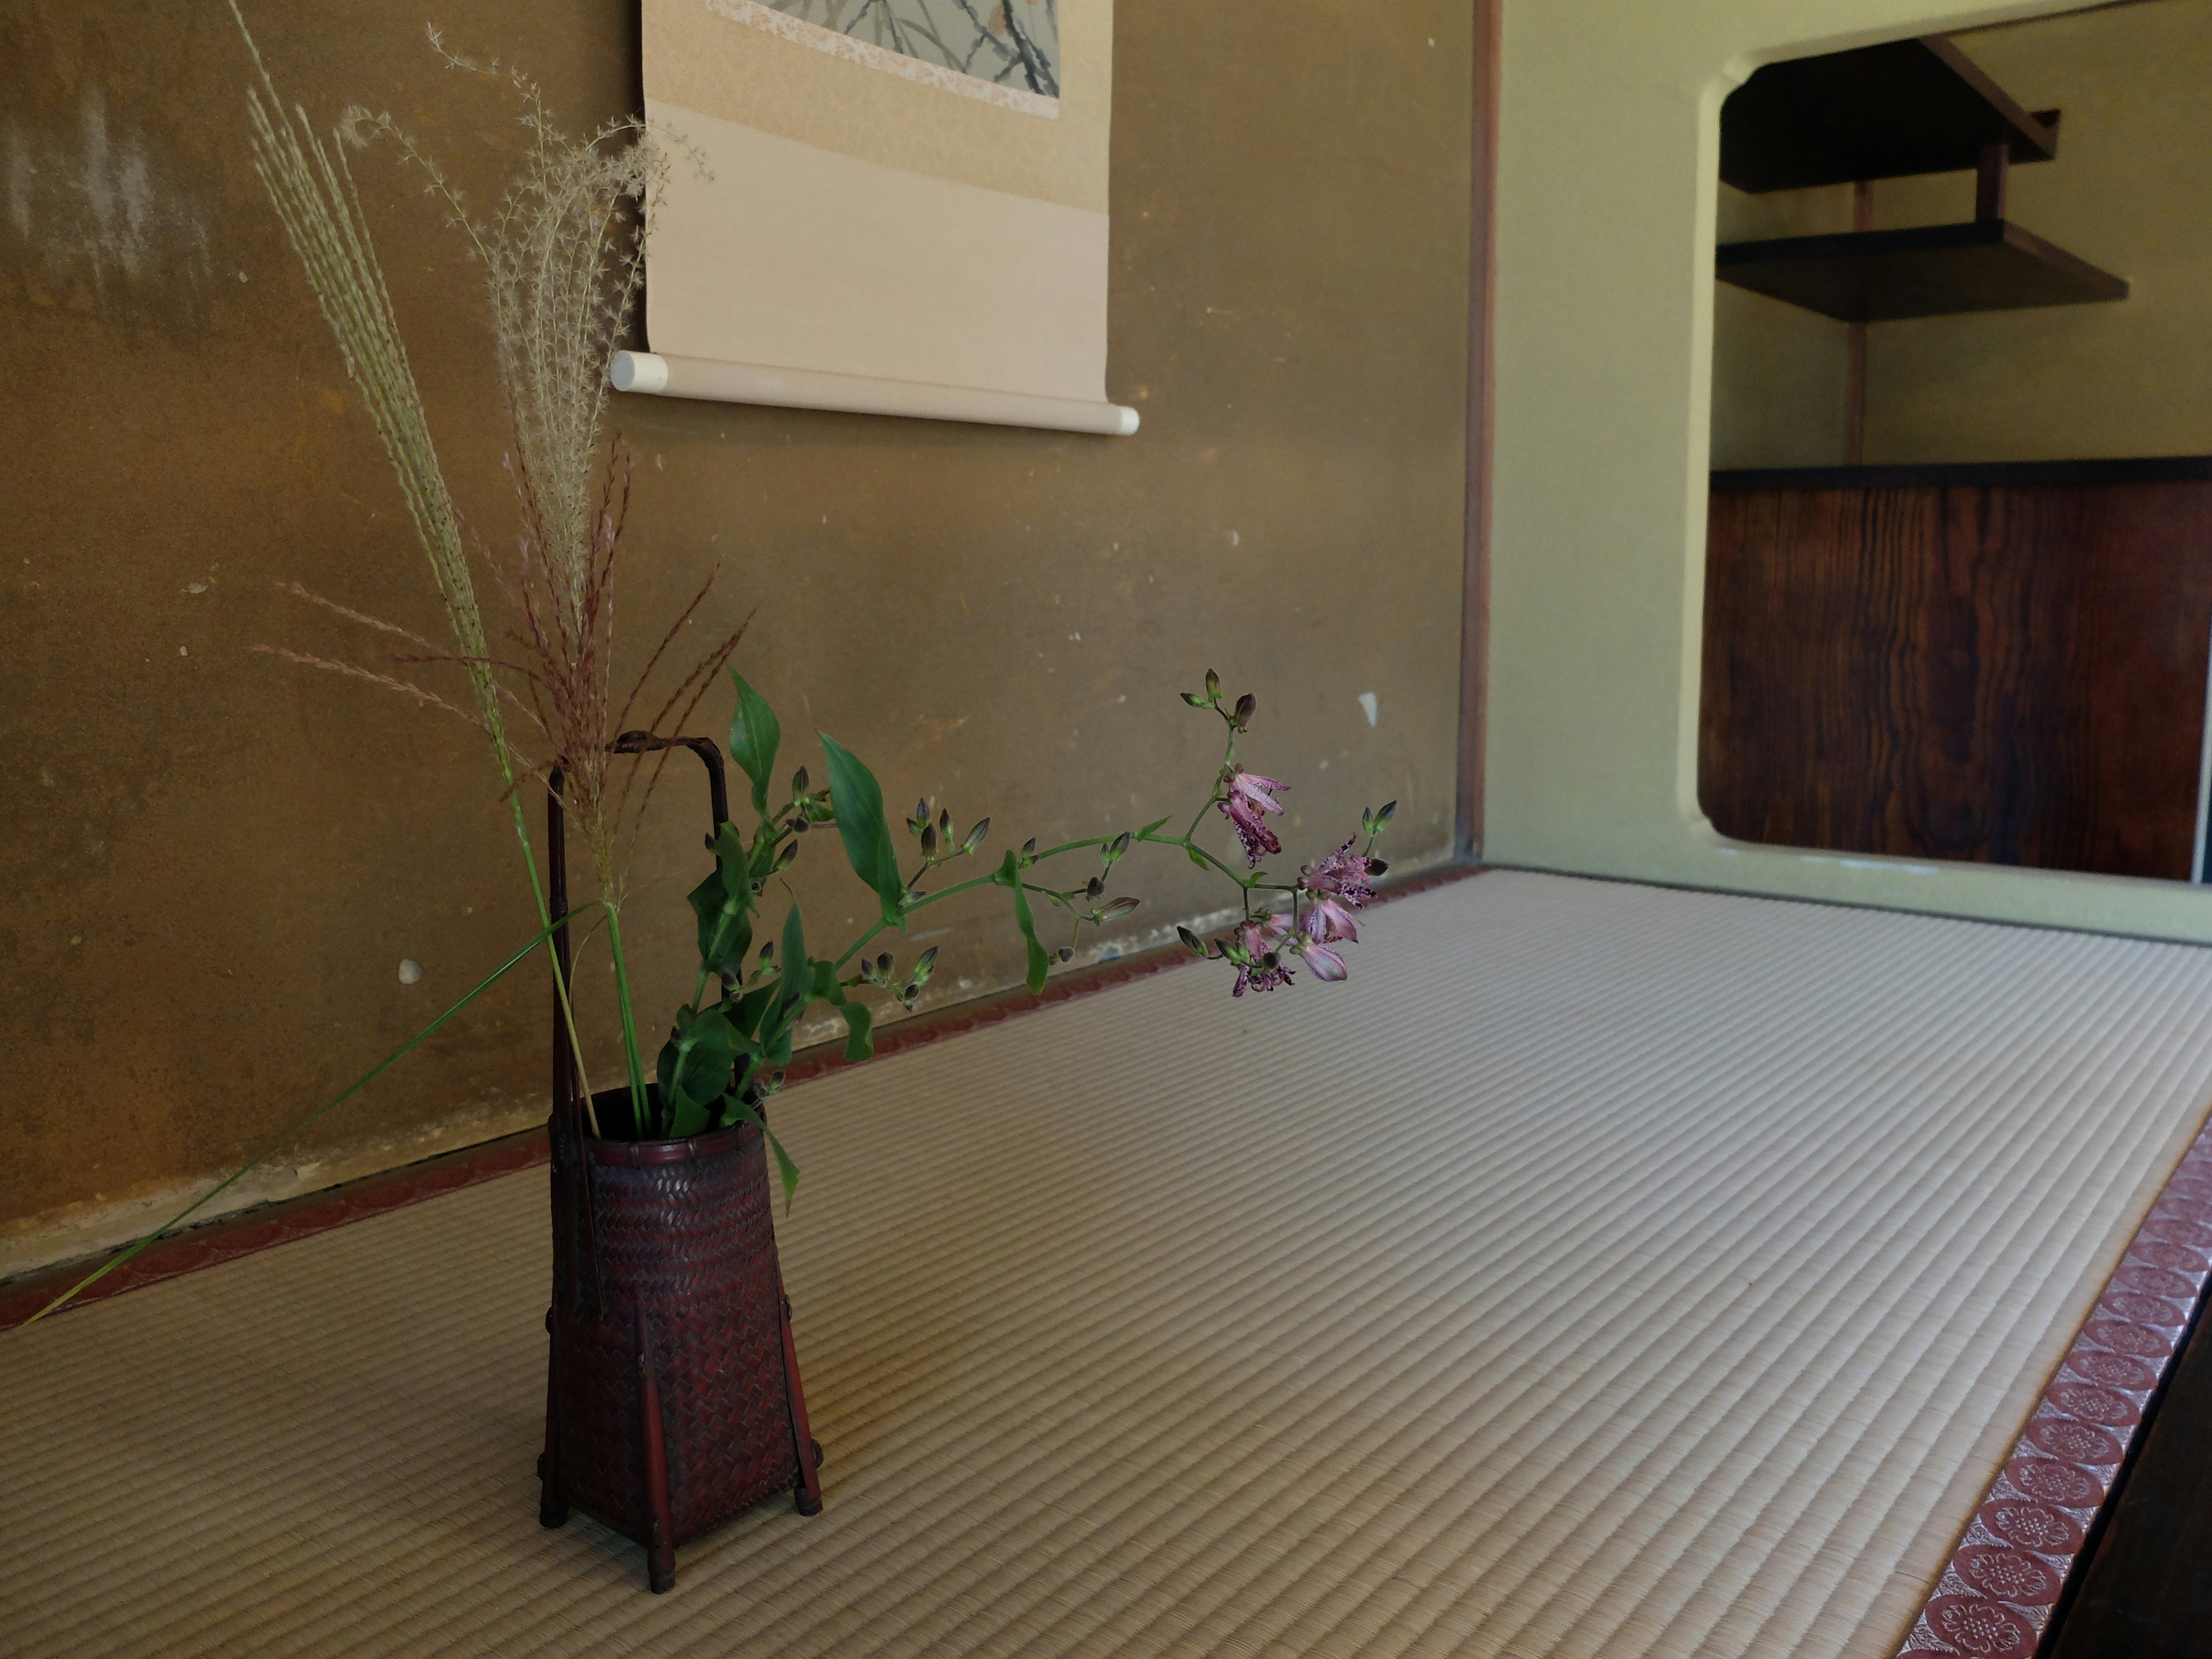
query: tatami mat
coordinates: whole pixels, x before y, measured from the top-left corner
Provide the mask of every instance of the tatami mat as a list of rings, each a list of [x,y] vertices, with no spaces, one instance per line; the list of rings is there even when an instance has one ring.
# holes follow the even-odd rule
[[[1885,1656],[1893,1651],[2133,1227],[2212,1102],[2212,951],[1498,872],[1374,912],[1349,982],[1232,1000],[1209,969],[1182,969],[804,1087],[779,1114],[806,1175],[784,1249],[816,1431],[830,1450],[822,1517],[769,1507],[681,1552],[678,1589],[647,1596],[638,1550],[582,1521],[545,1533],[535,1523],[547,1265],[543,1174],[515,1176],[0,1336],[0,1650],[10,1655],[1392,1654]]]

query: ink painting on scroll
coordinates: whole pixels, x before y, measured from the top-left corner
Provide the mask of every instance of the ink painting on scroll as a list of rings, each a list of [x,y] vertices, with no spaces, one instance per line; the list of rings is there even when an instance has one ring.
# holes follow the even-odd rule
[[[1058,113],[1060,46],[1057,0],[717,0],[716,9],[820,49],[973,97],[983,97],[1046,116]]]
[[[641,0],[646,116],[674,156],[647,240],[647,326],[650,351],[665,357],[1104,405],[1113,0]]]

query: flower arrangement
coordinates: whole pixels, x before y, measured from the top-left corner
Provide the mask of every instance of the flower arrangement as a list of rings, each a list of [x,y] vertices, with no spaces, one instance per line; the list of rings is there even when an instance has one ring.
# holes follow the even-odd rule
[[[1373,898],[1372,881],[1388,868],[1373,849],[1396,804],[1363,814],[1361,832],[1287,881],[1272,880],[1260,860],[1283,849],[1265,816],[1280,813],[1281,781],[1249,772],[1237,759],[1237,738],[1249,730],[1257,702],[1249,693],[1224,708],[1218,676],[1208,671],[1203,693],[1183,693],[1187,704],[1218,714],[1226,727],[1225,753],[1208,793],[1182,833],[1169,833],[1165,817],[1133,829],[1040,848],[1033,837],[985,872],[926,891],[921,883],[980,852],[991,828],[988,817],[958,835],[950,810],[923,798],[904,826],[919,848],[916,868],[902,874],[876,777],[853,753],[823,732],[828,787],[816,792],[805,766],[791,777],[789,797],[771,810],[781,727],[769,702],[732,669],[737,700],[729,748],[749,781],[757,825],[749,837],[726,823],[713,844],[717,866],[689,896],[698,922],[699,964],[693,997],[677,1014],[640,1116],[599,1132],[639,1139],[677,1139],[743,1121],[766,1127],[758,1108],[778,1088],[798,1023],[817,1002],[833,1007],[846,1023],[848,1060],[871,1056],[873,1011],[854,994],[871,990],[909,1010],[933,974],[937,949],[924,951],[902,975],[890,952],[866,953],[886,930],[903,931],[914,913],[962,894],[993,886],[1006,890],[1027,954],[1027,985],[1041,990],[1053,961],[1071,961],[1085,927],[1097,927],[1139,908],[1134,896],[1105,896],[1115,868],[1137,846],[1170,847],[1235,884],[1246,915],[1225,936],[1206,939],[1179,926],[1178,937],[1192,954],[1234,966],[1233,995],[1289,985],[1300,961],[1320,980],[1341,981],[1348,971],[1339,947],[1358,938],[1352,914]],[[811,829],[834,823],[850,868],[878,899],[879,915],[836,957],[811,956],[799,904],[790,902],[778,938],[752,944],[773,882],[795,860]],[[1247,867],[1241,871],[1197,841],[1197,832],[1213,811],[1235,828]],[[1060,887],[1042,878],[1047,863],[1094,854],[1098,866],[1080,883]],[[1038,937],[1037,902],[1067,920],[1070,943],[1048,951]],[[770,1134],[788,1194],[797,1172]]]

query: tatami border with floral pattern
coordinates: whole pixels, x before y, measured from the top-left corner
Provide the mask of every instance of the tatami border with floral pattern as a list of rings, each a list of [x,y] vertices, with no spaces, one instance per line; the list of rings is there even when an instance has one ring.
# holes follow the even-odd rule
[[[1988,1491],[1899,1652],[1899,1659],[1922,1655],[1971,1656],[1972,1659],[2033,1659],[2069,1575],[2083,1562],[2088,1534],[2143,1426],[2146,1409],[2170,1370],[2212,1274],[2212,1124],[2208,1124],[2162,1191],[2039,1402],[2009,1458]]]

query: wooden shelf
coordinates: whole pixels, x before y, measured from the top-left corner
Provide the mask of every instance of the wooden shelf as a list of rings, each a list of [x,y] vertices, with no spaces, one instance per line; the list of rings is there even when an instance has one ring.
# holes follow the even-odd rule
[[[1720,178],[1735,188],[1758,192],[1968,169],[1976,167],[1983,146],[2004,143],[2014,164],[2051,160],[2057,149],[2057,111],[2033,115],[2020,106],[1948,40],[1929,37],[1771,64],[1758,70],[1725,101],[1722,111]]]
[[[1726,244],[1717,249],[1717,276],[1722,280],[1846,322],[1874,322],[1958,313],[2119,301],[2128,296],[2130,284],[2000,218],[1956,224]]]

